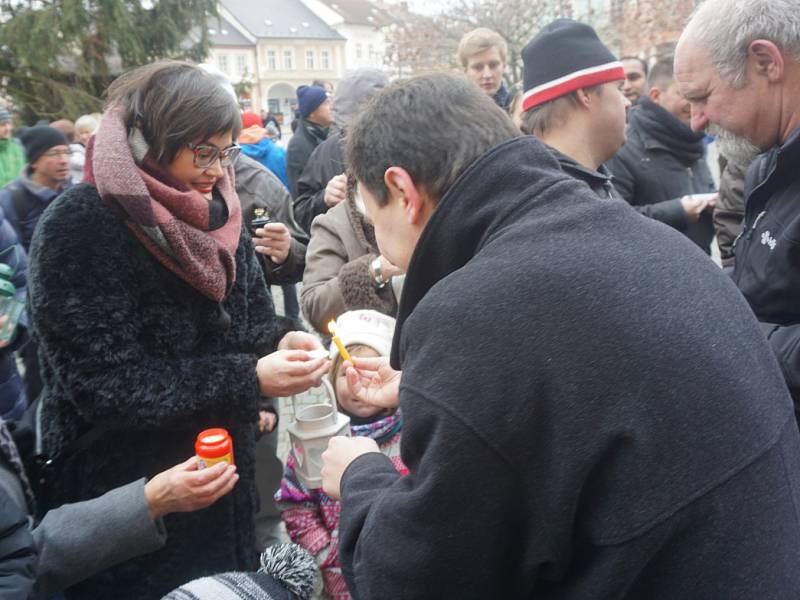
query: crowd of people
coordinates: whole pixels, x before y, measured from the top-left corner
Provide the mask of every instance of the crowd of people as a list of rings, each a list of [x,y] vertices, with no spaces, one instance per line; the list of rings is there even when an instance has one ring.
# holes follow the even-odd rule
[[[457,47],[462,73],[438,73],[391,82],[380,69],[357,69],[333,86],[319,80],[297,89],[297,112],[288,144],[275,117],[241,109],[228,77],[211,66],[164,60],[126,72],[108,87],[104,113],[13,128],[13,111],[0,107],[0,450],[0,586],[4,598],[332,598],[800,598],[800,207],[796,206],[800,111],[800,14],[792,0],[704,0],[686,26],[672,56],[617,58],[588,24],[555,19],[522,47],[523,81],[506,85],[508,42],[489,28],[471,30]],[[277,456],[278,399],[319,387],[346,420],[348,436],[332,436],[322,457],[321,484],[312,484],[302,446]],[[198,433],[222,427],[233,440],[233,458],[207,467],[194,454]],[[282,286],[284,314],[276,313],[270,286]],[[711,143],[719,155],[719,179],[710,156]]]

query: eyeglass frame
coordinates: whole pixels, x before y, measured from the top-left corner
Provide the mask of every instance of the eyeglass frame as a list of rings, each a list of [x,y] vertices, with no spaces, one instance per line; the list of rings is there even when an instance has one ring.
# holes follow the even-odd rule
[[[40,155],[49,158],[55,158],[63,156],[67,157],[71,157],[74,153],[72,149],[62,150],[59,151],[50,149]]]
[[[196,168],[203,169],[207,169],[219,158],[221,167],[225,168],[231,165],[241,151],[241,147],[237,144],[233,143],[225,148],[221,149],[212,144],[195,144],[188,141],[187,146],[193,153],[193,163]],[[210,149],[214,151],[212,158],[205,164],[198,164],[198,157],[197,152],[202,149]]]

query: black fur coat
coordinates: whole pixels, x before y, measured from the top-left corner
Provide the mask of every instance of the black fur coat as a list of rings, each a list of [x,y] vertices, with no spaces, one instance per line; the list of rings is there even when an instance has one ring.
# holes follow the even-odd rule
[[[164,519],[168,535],[166,548],[111,569],[67,591],[67,598],[156,599],[180,584],[203,575],[231,570],[250,569],[256,566],[253,518],[257,503],[254,481],[254,448],[259,390],[255,371],[257,359],[275,349],[280,333],[271,300],[247,233],[243,233],[236,255],[236,283],[221,305],[209,300],[162,266],[103,203],[94,187],[80,184],[56,200],[40,221],[31,247],[30,308],[35,335],[39,341],[45,387],[42,412],[45,448],[52,456],[94,425],[109,429],[85,451],[66,460],[55,488],[56,505],[91,498],[141,477],[149,477],[194,455],[195,435],[207,427],[225,427],[232,435],[239,480],[233,492],[209,508],[194,513],[172,514]]]

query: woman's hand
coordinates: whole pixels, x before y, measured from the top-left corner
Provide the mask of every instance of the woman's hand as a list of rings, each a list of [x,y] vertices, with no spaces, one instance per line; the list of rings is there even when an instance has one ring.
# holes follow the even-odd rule
[[[361,358],[355,357],[353,363],[345,362],[347,382],[354,396],[363,402],[381,408],[396,408],[399,404],[399,388],[402,372],[393,370],[389,364],[389,359],[385,357],[371,358]]]
[[[301,331],[291,331],[284,336],[279,343],[277,349],[280,350],[301,350],[310,351],[325,350],[318,337],[309,333]]]
[[[377,441],[367,437],[351,437],[337,436],[330,439],[327,450],[322,454],[323,464],[322,472],[323,491],[334,500],[341,500],[341,479],[346,469],[355,458],[364,454],[374,452],[381,453]]]
[[[274,429],[277,423],[277,415],[273,412],[265,410],[261,410],[259,413],[259,421],[258,425],[260,434],[271,433]]]
[[[330,361],[326,358],[311,359],[306,350],[279,350],[258,360],[256,371],[262,395],[272,397],[285,397],[304,392],[310,388],[319,386],[323,377],[330,368]]]
[[[217,500],[231,491],[239,478],[235,466],[222,462],[206,469],[198,470],[196,457],[192,457],[186,461],[158,474],[145,484],[145,494],[152,518],[156,519],[175,512],[189,512],[208,507]]]
[[[254,243],[256,252],[269,257],[274,263],[279,265],[284,263],[288,257],[291,245],[291,236],[287,227],[282,223],[269,223],[255,230],[255,234]]]

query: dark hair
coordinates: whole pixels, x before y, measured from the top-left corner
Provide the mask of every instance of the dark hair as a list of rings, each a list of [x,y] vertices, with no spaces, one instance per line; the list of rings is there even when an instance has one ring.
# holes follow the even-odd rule
[[[620,62],[627,60],[631,60],[638,61],[642,66],[645,77],[649,76],[648,75],[649,69],[646,61],[636,56],[627,55],[629,56],[624,56],[620,58]]]
[[[151,155],[161,164],[169,164],[187,142],[202,142],[213,136],[231,131],[235,140],[241,129],[241,118],[236,100],[213,77],[201,69],[189,63],[169,60],[163,60],[129,71],[115,80],[107,90],[107,99],[109,106],[119,106],[123,112],[123,119],[128,130],[138,126],[150,147]]]
[[[660,60],[654,65],[648,78],[648,83],[650,87],[657,87],[659,90],[664,91],[674,82],[674,61],[672,57],[668,57]]]
[[[388,191],[384,182],[384,173],[392,166],[404,168],[416,183],[424,188],[434,201],[438,201],[466,168],[493,147],[521,134],[506,113],[477,86],[463,75],[435,74],[416,77],[383,89],[368,102],[360,117],[351,126],[347,137],[346,154],[350,175],[367,188],[382,207],[388,203]]]

